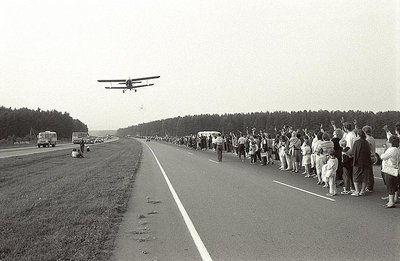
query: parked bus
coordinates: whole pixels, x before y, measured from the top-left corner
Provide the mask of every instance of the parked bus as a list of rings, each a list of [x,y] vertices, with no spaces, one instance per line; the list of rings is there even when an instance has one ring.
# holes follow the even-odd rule
[[[83,139],[86,144],[86,142],[88,137],[88,133],[86,132],[73,132],[72,135],[72,143],[75,144],[79,144]]]
[[[57,142],[57,133],[55,132],[50,131],[46,131],[44,132],[40,132],[37,137],[38,138],[37,143],[38,148],[43,147],[49,147],[50,145],[54,148]]]

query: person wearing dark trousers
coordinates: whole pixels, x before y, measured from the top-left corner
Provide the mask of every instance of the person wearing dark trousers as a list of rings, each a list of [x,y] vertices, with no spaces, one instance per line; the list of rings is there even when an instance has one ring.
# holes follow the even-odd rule
[[[241,136],[238,140],[238,151],[239,149],[238,155],[240,160],[242,155],[243,155],[244,159],[243,157],[243,161],[246,157],[245,147],[246,139],[244,136],[244,134],[241,134]]]
[[[224,140],[221,136],[221,134],[218,134],[217,138],[216,139],[216,143],[217,157],[219,162],[223,161],[222,160],[222,152],[223,148]]]
[[[84,149],[85,144],[84,146],[85,142],[83,138],[82,138],[80,142],[80,150],[83,155]]]
[[[366,139],[368,142],[370,146],[371,160],[374,163],[376,160],[375,156],[376,150],[376,145],[375,140],[372,136],[372,129],[371,127],[367,125],[362,128],[366,135]],[[374,181],[373,166],[371,165],[368,171],[367,176],[367,185],[366,192],[373,192],[374,186]]]
[[[391,136],[388,141],[389,147],[381,156],[382,161],[383,159],[382,166],[382,176],[387,189],[389,195],[388,198],[388,202],[385,206],[385,208],[393,208],[398,201],[398,192],[399,175],[398,170],[400,163],[400,152],[399,147],[400,141],[399,137],[395,136]]]
[[[366,188],[367,176],[370,166],[371,168],[372,163],[370,155],[370,145],[366,140],[366,136],[365,132],[361,130],[357,130],[357,136],[360,138],[354,142],[354,146],[351,150],[351,155],[353,155],[353,179],[355,188],[355,192],[350,195],[355,196],[359,196],[364,195]]]

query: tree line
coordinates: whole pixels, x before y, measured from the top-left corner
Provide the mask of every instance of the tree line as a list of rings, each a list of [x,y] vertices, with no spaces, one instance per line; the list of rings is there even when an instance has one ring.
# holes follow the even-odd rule
[[[36,135],[40,132],[48,130],[57,132],[58,138],[71,138],[73,131],[88,131],[88,126],[77,119],[73,119],[67,112],[62,113],[55,110],[42,111],[39,107],[37,110],[26,109],[28,108],[15,109],[7,108],[1,105],[0,110],[0,140],[10,140],[21,139],[28,140],[36,137]]]
[[[310,130],[319,129],[322,124],[327,131],[331,128],[331,121],[337,122],[337,127],[341,126],[340,121],[343,119],[352,123],[355,119],[359,128],[363,126],[368,125],[372,127],[374,137],[379,138],[385,138],[385,131],[381,128],[386,125],[393,129],[394,125],[400,121],[400,111],[373,112],[353,111],[329,111],[325,110],[313,111],[308,110],[287,112],[286,111],[264,112],[240,113],[219,115],[217,114],[205,114],[171,118],[149,122],[118,129],[117,136],[124,136],[128,135],[141,136],[185,136],[195,134],[199,131],[206,130],[216,130],[225,133],[236,132],[234,133],[243,132],[241,133],[251,132],[253,128],[274,134],[284,126],[291,126],[295,129],[308,129]]]

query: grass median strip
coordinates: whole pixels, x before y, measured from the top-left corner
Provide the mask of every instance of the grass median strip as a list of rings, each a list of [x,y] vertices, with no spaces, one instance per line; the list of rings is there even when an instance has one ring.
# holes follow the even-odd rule
[[[72,158],[70,150],[56,151],[51,154],[39,154],[0,160],[0,260],[108,260],[114,247],[114,240],[117,234],[119,224],[126,209],[142,152],[142,147],[140,143],[134,140],[121,140],[116,142],[97,146],[82,159]]]

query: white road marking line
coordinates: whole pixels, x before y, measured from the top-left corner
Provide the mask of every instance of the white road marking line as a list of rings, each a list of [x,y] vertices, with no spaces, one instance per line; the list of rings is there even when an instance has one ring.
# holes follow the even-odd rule
[[[212,259],[208,252],[208,251],[205,246],[193,224],[184,207],[178,196],[169,179],[159,161],[152,149],[145,143],[146,145],[152,153],[163,175],[173,197],[174,198],[177,205],[186,224],[194,242],[202,258],[202,260],[206,261],[212,261]]]
[[[208,160],[214,163],[218,164],[221,163],[210,159]]]
[[[334,202],[337,201],[331,198],[326,197],[312,192],[307,191],[303,189],[298,188],[291,185],[286,184],[275,180],[273,180],[273,182],[289,187],[306,193],[316,196],[329,200]]]

